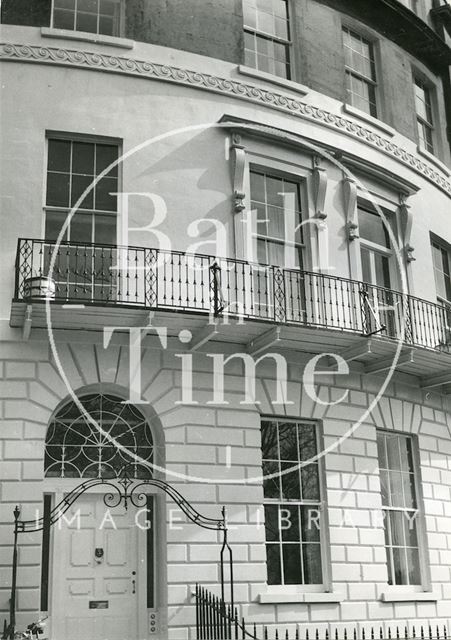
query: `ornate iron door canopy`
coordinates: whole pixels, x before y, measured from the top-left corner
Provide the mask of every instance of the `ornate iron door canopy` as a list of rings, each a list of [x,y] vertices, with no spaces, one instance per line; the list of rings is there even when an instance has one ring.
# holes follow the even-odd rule
[[[138,508],[146,504],[147,495],[145,491],[146,487],[153,486],[165,492],[177,505],[191,522],[205,529],[222,532],[222,545],[220,553],[220,564],[221,598],[225,601],[225,555],[228,555],[229,575],[230,603],[234,607],[233,562],[233,555],[228,540],[226,509],[222,507],[222,517],[218,519],[211,518],[203,515],[194,508],[184,497],[181,493],[165,481],[153,478],[143,479],[134,478],[130,473],[133,463],[128,463],[122,468],[117,478],[92,478],[81,483],[66,495],[50,512],[47,520],[42,517],[32,520],[20,520],[20,509],[17,505],[14,510],[14,537],[11,592],[10,603],[10,615],[9,626],[5,625],[2,637],[6,640],[14,638],[15,632],[16,588],[18,533],[43,531],[45,527],[49,527],[55,525],[82,494],[95,487],[105,486],[110,489],[103,497],[104,504],[111,509],[117,507],[122,503],[126,510],[130,504]]]

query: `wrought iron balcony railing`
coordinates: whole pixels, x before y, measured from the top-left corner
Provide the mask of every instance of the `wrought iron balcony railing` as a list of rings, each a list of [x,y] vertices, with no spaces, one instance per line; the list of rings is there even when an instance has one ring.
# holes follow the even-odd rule
[[[43,240],[19,239],[17,255],[15,299],[24,301],[49,298],[58,302],[85,304],[135,306],[148,309],[173,310],[219,315],[224,314],[279,323],[326,328],[356,333],[367,336],[376,334],[393,339],[402,338],[406,344],[437,350],[451,351],[451,306],[432,303],[403,293],[340,277],[270,266],[259,265],[239,260],[147,248],[73,243],[56,244]]]

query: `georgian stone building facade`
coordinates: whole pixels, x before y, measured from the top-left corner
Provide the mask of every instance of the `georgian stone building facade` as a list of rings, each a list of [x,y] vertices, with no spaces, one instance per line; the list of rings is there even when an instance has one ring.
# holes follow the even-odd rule
[[[140,506],[105,506],[100,480],[116,482],[123,464],[130,463],[133,480],[159,479],[178,491],[203,516],[218,520],[225,505],[234,560],[235,603],[245,620],[292,633],[395,632],[451,623],[451,315],[450,4],[426,0],[226,0],[217,2],[128,0],[5,0],[2,5],[2,103],[1,438],[0,608],[6,620],[10,616],[14,506],[20,505],[20,521],[43,517],[44,531],[19,532],[15,613],[17,629],[47,614],[46,635],[52,640],[196,638],[195,584],[219,593],[221,533],[198,527],[166,493],[149,483]],[[89,487],[52,527],[48,515],[74,489],[87,482]]]

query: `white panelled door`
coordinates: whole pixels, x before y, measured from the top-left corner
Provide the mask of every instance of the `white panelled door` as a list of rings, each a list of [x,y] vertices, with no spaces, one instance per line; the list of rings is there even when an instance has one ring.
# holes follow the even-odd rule
[[[52,614],[53,640],[137,640],[140,636],[139,611],[146,613],[145,547],[142,533],[135,521],[136,510],[130,505],[127,512],[122,505],[111,509],[105,506],[102,495],[84,495],[78,499],[55,528],[54,569],[54,588]]]

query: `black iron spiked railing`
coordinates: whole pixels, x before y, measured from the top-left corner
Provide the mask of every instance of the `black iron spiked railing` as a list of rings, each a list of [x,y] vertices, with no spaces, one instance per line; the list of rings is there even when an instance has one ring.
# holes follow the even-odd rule
[[[244,318],[353,332],[366,336],[376,334],[393,339],[402,339],[406,344],[451,352],[451,305],[433,303],[393,290],[349,279],[310,272],[263,265],[232,259],[220,259],[210,256],[147,248],[71,243],[56,244],[42,240],[21,239],[17,246],[15,300],[50,298],[55,301],[99,305],[135,306],[148,309],[172,309],[218,316],[227,314]]]
[[[291,631],[278,624],[250,623],[240,616],[238,607],[227,604],[220,598],[197,584],[195,593],[196,599],[196,622],[197,640],[449,640],[449,630],[445,624],[439,624],[428,626],[421,625],[401,626],[372,627],[368,629],[366,624],[359,627],[355,626],[351,630],[334,628],[332,623],[329,629],[305,629],[302,633],[297,624],[290,623]]]

